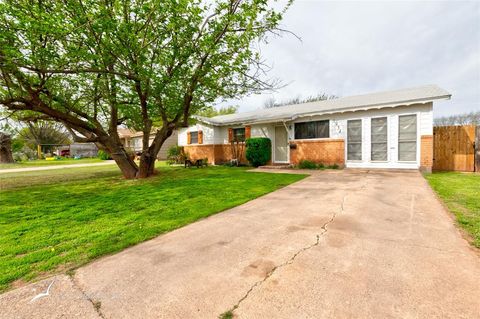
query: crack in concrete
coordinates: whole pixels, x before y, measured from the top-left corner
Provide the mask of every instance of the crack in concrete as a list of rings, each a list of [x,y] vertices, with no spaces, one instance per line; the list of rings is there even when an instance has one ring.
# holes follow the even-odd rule
[[[286,261],[272,268],[266,275],[263,279],[258,281],[254,283],[232,308],[219,316],[219,318],[225,318],[227,313],[233,313],[240,305],[243,301],[247,299],[254,289],[262,284],[268,280],[275,272],[277,270],[293,263],[297,257],[304,252],[314,247],[319,245],[320,241],[320,237],[324,235],[328,231],[327,226],[333,222],[338,214],[344,212],[344,208],[347,194],[345,194],[342,200],[339,212],[334,212],[329,220],[322,225],[321,228],[322,231],[316,235],[316,239],[314,243],[304,247],[299,250],[294,254]]]
[[[75,288],[81,292],[85,299],[89,301],[92,305],[92,306],[98,315],[99,317],[104,319],[106,318],[102,312],[101,311],[101,303],[100,301],[96,301],[94,300],[89,296],[87,294],[80,286],[75,280],[73,275],[68,275],[69,278],[74,287]]]

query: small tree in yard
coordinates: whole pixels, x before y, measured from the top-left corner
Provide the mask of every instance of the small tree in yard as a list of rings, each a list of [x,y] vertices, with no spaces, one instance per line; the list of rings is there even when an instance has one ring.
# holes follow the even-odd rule
[[[187,125],[190,116],[209,106],[219,99],[236,97],[273,88],[275,82],[262,80],[263,63],[255,45],[257,41],[263,41],[269,33],[275,33],[283,12],[278,12],[268,7],[268,0],[218,0],[214,2],[195,0],[96,1],[92,0],[59,1],[55,0],[32,1],[26,0],[6,0],[0,4],[0,105],[12,113],[22,113],[63,123],[77,142],[95,142],[99,148],[111,154],[126,178],[143,178],[153,174],[156,156],[165,140],[179,127]],[[143,143],[139,166],[129,157],[120,140],[117,129],[120,124],[143,132]],[[158,128],[150,146],[149,137],[154,127]]]

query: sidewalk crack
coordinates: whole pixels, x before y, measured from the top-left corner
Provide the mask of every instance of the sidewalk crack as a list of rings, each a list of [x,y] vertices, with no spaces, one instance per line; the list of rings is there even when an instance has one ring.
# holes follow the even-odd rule
[[[339,213],[343,213],[347,194],[345,194],[342,200],[339,212],[334,212],[329,220],[321,226],[321,231],[318,235],[317,233],[315,242],[296,251],[289,259],[273,268],[266,274],[264,278],[254,283],[247,291],[237,302],[231,309],[218,316],[221,319],[233,318],[233,312],[239,307],[242,302],[248,298],[255,288],[261,285],[269,279],[277,270],[293,263],[298,256],[304,252],[314,247],[319,245],[320,239],[328,230],[328,225],[331,224]]]
[[[89,301],[92,305],[99,317],[105,319],[105,317],[103,313],[101,311],[101,302],[97,300],[92,299],[80,286],[75,280],[74,275],[75,274],[69,274],[68,276],[71,282],[75,288],[81,292],[85,299]]]

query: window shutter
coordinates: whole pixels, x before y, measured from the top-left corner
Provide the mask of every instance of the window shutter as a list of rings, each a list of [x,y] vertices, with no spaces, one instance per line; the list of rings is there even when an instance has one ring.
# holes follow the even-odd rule
[[[233,130],[232,128],[228,128],[228,141],[230,144],[233,140]]]
[[[250,138],[251,136],[251,127],[249,126],[245,126],[245,140]]]
[[[187,132],[187,144],[191,144],[191,133],[189,132]]]
[[[203,131],[199,130],[201,131],[198,131],[198,144],[203,144]]]

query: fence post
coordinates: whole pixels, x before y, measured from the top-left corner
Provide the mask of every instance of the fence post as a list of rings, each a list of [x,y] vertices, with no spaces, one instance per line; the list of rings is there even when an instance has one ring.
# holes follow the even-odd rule
[[[475,129],[475,156],[474,154],[475,170],[476,172],[480,172],[480,126],[477,125]]]

